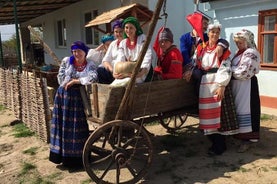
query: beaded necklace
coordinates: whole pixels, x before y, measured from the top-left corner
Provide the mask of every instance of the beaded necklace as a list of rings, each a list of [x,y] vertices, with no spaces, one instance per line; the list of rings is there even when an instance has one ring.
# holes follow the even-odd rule
[[[209,45],[207,41],[207,45],[206,47],[201,49],[200,54],[198,56],[198,65],[202,70],[206,70],[207,71],[211,69],[212,67],[213,69],[213,66],[217,57],[217,53],[214,54],[213,60],[210,66],[204,68],[201,64],[203,56],[204,56],[204,53],[212,53],[215,49],[217,45],[216,44],[212,47],[209,47]]]
[[[74,67],[76,71],[81,72],[84,70],[87,64],[87,61],[86,60],[83,62],[79,64],[80,63],[77,63],[74,59]]]
[[[137,43],[137,36],[134,41],[134,43],[132,46],[131,41],[129,38],[127,38],[126,45],[130,50],[134,49]]]

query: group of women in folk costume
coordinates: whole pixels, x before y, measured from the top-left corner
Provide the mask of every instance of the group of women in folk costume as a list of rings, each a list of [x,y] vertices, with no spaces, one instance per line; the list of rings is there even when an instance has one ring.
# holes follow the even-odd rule
[[[199,91],[199,128],[203,130],[204,134],[208,136],[212,144],[208,151],[209,155],[220,155],[226,150],[225,135],[231,135],[243,141],[242,142],[237,152],[245,152],[249,147],[249,141],[255,142],[259,140],[260,114],[260,106],[259,93],[257,79],[255,75],[259,72],[260,55],[255,46],[253,33],[245,29],[234,34],[234,40],[238,49],[236,53],[232,58],[230,51],[225,49],[223,53],[216,52],[216,49],[220,35],[221,28],[221,24],[210,24],[208,27],[208,33],[209,41],[199,44],[196,50],[196,61],[197,67],[202,73]]]

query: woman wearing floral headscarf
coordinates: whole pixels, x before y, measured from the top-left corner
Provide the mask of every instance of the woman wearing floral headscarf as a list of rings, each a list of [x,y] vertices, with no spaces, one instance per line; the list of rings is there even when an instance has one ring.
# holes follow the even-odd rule
[[[225,135],[237,134],[238,129],[238,125],[236,119],[235,108],[234,103],[232,97],[232,92],[229,85],[228,85],[231,78],[231,64],[229,59],[230,51],[226,50],[222,55],[218,55],[218,52],[216,50],[221,29],[221,24],[210,24],[208,27],[208,35],[209,39],[208,42],[199,44],[196,51],[196,60],[198,68],[203,72],[200,84],[199,97],[199,128],[203,130],[205,136],[207,135],[212,144],[208,151],[208,155],[220,155],[226,150]]]
[[[50,153],[49,160],[54,163],[59,164],[61,163],[65,166],[82,166],[82,153],[84,145],[89,135],[89,131],[83,102],[80,90],[84,85],[87,85],[97,81],[97,76],[96,67],[94,63],[86,58],[89,49],[82,41],[76,41],[71,46],[72,56],[63,58],[57,77],[59,85],[55,97],[50,133]]]
[[[233,39],[236,44],[238,49],[235,54],[231,61],[232,65],[232,79],[231,81],[233,94],[235,98],[235,102],[237,115],[237,118],[239,122],[239,134],[235,136],[242,140],[244,140],[239,149],[238,152],[242,152],[246,151],[249,147],[249,142],[256,142],[259,140],[260,118],[260,101],[259,94],[257,77],[255,76],[259,71],[260,59],[260,55],[256,48],[254,40],[254,34],[248,30],[244,29],[236,33],[235,32]]]
[[[120,42],[119,46],[119,50],[116,61],[115,67],[114,74],[113,73],[115,79],[119,79],[130,78],[132,74],[131,72],[132,70],[130,66],[134,64],[138,58],[145,42],[146,36],[144,35],[142,30],[138,21],[135,17],[127,17],[123,22],[124,35],[124,39]],[[141,83],[145,81],[151,67],[152,53],[151,49],[149,47],[148,49],[141,64],[141,68],[137,76],[136,81],[137,83]],[[127,60],[129,66],[124,66],[124,65]],[[125,68],[129,68],[129,71],[127,72],[124,71]],[[121,71],[117,70],[119,68],[123,69]]]

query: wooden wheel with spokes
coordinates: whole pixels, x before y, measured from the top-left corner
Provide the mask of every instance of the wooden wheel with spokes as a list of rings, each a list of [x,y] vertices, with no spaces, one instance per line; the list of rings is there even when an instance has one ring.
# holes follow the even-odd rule
[[[186,121],[188,117],[188,114],[180,114],[176,115],[166,118],[163,117],[161,113],[159,116],[160,125],[161,124],[165,129],[166,127],[167,131],[172,133],[182,128],[182,127]]]
[[[152,144],[149,135],[143,127],[131,121],[115,120],[104,124],[99,127],[91,134],[86,143],[83,152],[83,164],[86,171],[94,182],[104,184],[116,183],[125,184],[132,184],[137,182],[146,174],[148,169],[152,162],[153,150]]]

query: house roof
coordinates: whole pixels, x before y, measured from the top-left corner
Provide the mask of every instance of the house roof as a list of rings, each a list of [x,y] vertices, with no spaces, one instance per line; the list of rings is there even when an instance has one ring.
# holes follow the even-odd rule
[[[85,27],[93,27],[103,32],[110,32],[110,24],[115,20],[120,18],[124,19],[130,16],[133,16],[137,18],[140,22],[144,22],[142,25],[142,26],[149,22],[151,19],[153,15],[153,11],[149,10],[148,7],[142,5],[137,3],[133,3],[135,4],[132,4],[114,9],[111,10],[103,13],[92,20],[85,25]],[[106,24],[106,31],[99,28],[97,26],[102,24]]]
[[[16,0],[17,18],[18,23],[22,23],[32,19],[51,12],[64,7],[80,1],[81,0]],[[14,4],[12,0],[0,0],[0,25],[9,24],[14,24],[15,22],[14,9]]]

